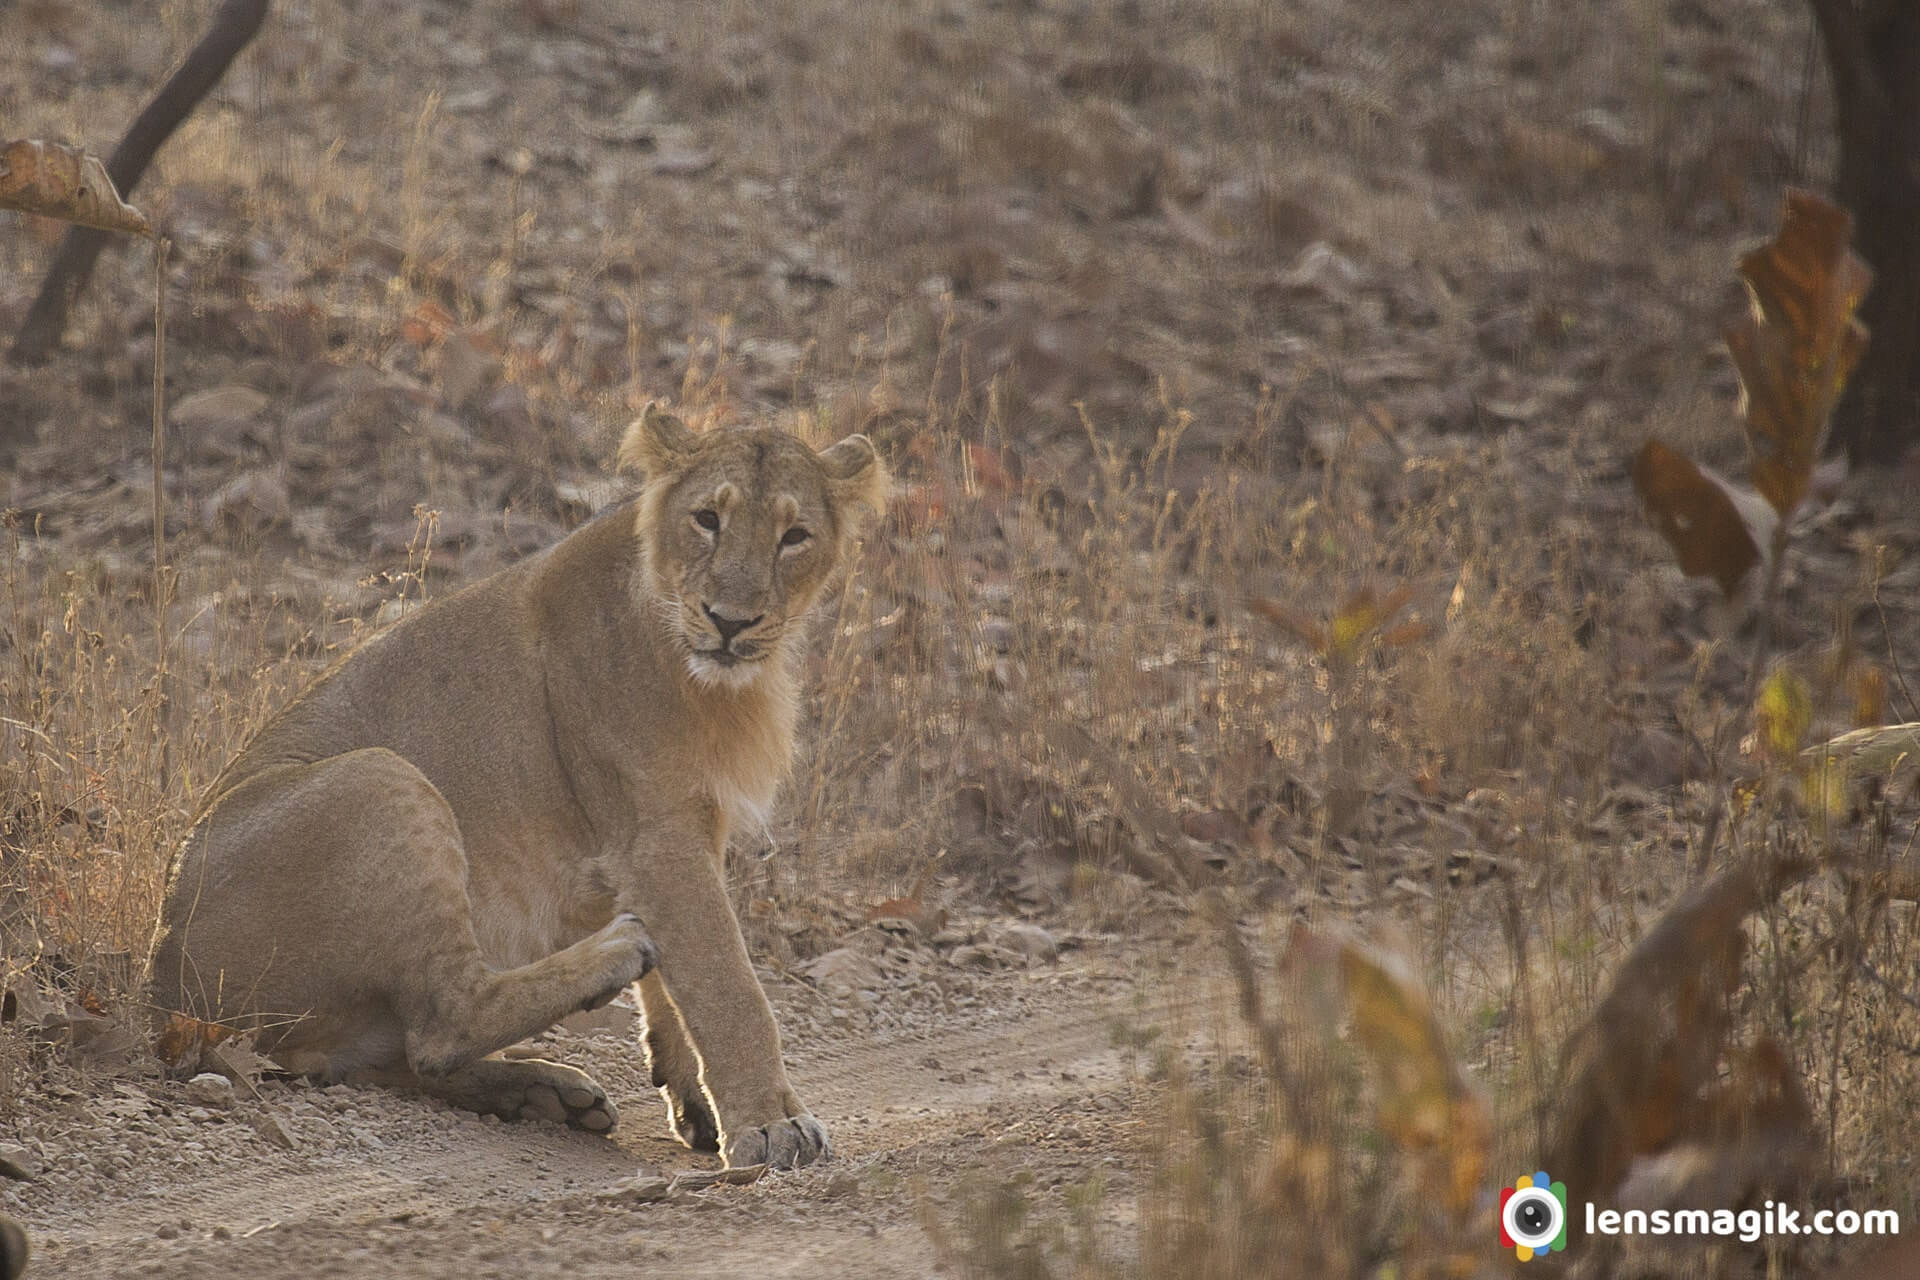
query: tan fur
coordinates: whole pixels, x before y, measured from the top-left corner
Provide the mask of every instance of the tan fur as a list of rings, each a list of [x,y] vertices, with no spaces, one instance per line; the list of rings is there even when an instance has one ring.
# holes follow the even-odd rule
[[[802,1164],[827,1153],[826,1135],[788,1084],[771,1011],[755,979],[721,874],[728,831],[763,824],[791,761],[804,621],[887,496],[887,473],[863,436],[820,452],[769,428],[697,434],[650,406],[623,441],[620,462],[645,474],[639,498],[523,563],[415,613],[336,666],[269,723],[212,785],[174,871],[155,949],[152,986],[156,1007],[261,1027],[262,1045],[286,1067],[322,1078],[411,1083],[475,1109],[610,1127],[615,1111],[594,1082],[570,1068],[491,1055],[640,979],[649,1060],[683,1139],[722,1150],[731,1163]]]

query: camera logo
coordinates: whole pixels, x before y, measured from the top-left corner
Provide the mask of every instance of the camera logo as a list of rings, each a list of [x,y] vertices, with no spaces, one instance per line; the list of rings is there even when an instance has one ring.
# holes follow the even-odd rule
[[[1537,1173],[1517,1179],[1514,1185],[1502,1189],[1500,1203],[1500,1237],[1503,1246],[1513,1248],[1519,1261],[1524,1262],[1541,1253],[1563,1251],[1566,1246],[1566,1189],[1564,1183],[1552,1181],[1546,1172]]]

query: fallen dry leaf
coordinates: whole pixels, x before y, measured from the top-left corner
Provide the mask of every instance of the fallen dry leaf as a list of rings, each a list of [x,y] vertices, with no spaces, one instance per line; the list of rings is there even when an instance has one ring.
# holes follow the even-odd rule
[[[1019,484],[1008,463],[1008,456],[1005,452],[977,442],[968,442],[965,451],[965,460],[969,482],[969,491],[975,493],[1006,494],[1016,490]]]
[[[904,921],[922,936],[930,936],[945,925],[948,913],[942,909],[929,907],[924,900],[924,892],[939,864],[937,855],[921,870],[905,895],[885,900],[868,908],[864,917],[870,922],[889,919]]]
[[[421,301],[401,324],[401,336],[408,342],[417,346],[429,346],[442,340],[457,327],[457,318],[445,307],[429,298]]]
[[[63,220],[99,229],[151,236],[147,217],[120,197],[101,159],[79,148],[60,143],[23,139],[10,142],[0,149],[0,207]]]
[[[155,1037],[154,1052],[162,1061],[176,1067],[197,1065],[202,1052],[235,1034],[235,1029],[221,1024],[206,1022],[182,1013],[171,1013],[167,1026]]]

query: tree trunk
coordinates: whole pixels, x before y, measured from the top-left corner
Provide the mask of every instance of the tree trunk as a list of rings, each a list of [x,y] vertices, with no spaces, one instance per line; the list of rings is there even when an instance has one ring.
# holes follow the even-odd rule
[[[230,64],[261,28],[270,0],[226,0],[197,45],[137,118],[106,163],[108,173],[123,199],[128,199],[160,147],[222,77]],[[108,233],[78,226],[69,229],[8,355],[15,365],[43,364],[63,337],[72,303],[87,284],[97,257],[108,241]]]
[[[1811,0],[1834,88],[1840,155],[1835,197],[1855,218],[1855,248],[1875,271],[1875,282],[1859,313],[1870,332],[1869,346],[1835,413],[1832,443],[1846,451],[1855,464],[1889,464],[1920,441],[1920,4],[1912,0]]]

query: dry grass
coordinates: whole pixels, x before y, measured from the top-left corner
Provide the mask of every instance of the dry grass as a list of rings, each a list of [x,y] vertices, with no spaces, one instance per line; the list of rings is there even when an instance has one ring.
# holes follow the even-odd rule
[[[7,511],[0,602],[0,918],[8,980],[27,973],[43,994],[143,1027],[144,970],[169,867],[205,787],[252,733],[313,673],[358,642],[367,625],[360,614],[396,613],[421,593],[422,552],[345,602],[288,595],[227,576],[223,559],[171,573],[162,640],[156,636],[151,577],[112,557],[70,557]],[[11,1061],[26,1052],[46,1061],[35,1029],[20,1023],[3,1031]],[[9,1088],[0,1105],[10,1111],[20,1098]]]

